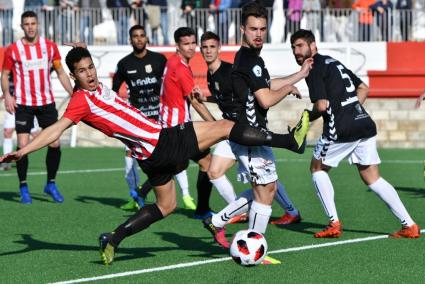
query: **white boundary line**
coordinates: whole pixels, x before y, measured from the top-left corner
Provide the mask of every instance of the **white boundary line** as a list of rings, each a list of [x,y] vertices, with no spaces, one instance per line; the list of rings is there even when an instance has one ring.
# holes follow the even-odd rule
[[[64,284],[79,283],[95,281],[136,275],[154,272],[177,269],[202,265],[219,262],[229,261],[232,257],[222,257],[224,258],[213,259],[184,263],[153,268],[144,269],[132,271],[110,274],[95,277],[85,278],[56,282],[50,284]],[[297,247],[277,250],[271,251],[267,254],[276,254],[283,253],[300,251],[319,248],[342,245],[369,241],[388,238],[388,235],[378,235],[369,237],[346,240],[326,243],[320,244]],[[425,228],[420,232],[425,234]]]
[[[106,168],[102,169],[98,169],[76,170],[70,170],[58,171],[58,174],[67,174],[90,173],[96,173],[109,172],[124,171],[124,168]],[[422,165],[424,161],[422,160],[388,160],[381,162],[384,164],[420,164]],[[282,159],[276,159],[276,162],[308,162],[311,160],[307,159],[284,159],[280,158]],[[28,172],[27,176],[28,175],[31,176],[46,175],[46,174],[45,170],[41,172]],[[16,172],[15,171],[8,173],[0,174],[0,177],[3,177],[16,176]],[[188,166],[190,167],[194,167],[197,165],[192,163]]]

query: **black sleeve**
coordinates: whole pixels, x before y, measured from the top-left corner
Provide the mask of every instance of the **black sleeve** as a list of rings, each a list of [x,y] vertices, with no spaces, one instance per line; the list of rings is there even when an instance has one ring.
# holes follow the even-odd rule
[[[244,77],[248,79],[247,83],[252,92],[256,92],[258,90],[265,88],[269,88],[267,75],[267,71],[259,64],[253,64],[251,65],[252,67],[248,69],[250,70],[246,70],[248,76]]]
[[[117,69],[113,77],[112,90],[117,93],[118,93],[119,89],[120,89],[121,85],[125,80],[125,78],[123,74],[123,69],[120,61],[117,66]]]
[[[307,84],[308,86],[310,99],[313,103],[321,99],[327,99],[326,88],[324,79],[326,75],[326,69],[323,63],[317,63],[319,64],[314,63],[313,68],[310,72],[310,73],[307,79]]]

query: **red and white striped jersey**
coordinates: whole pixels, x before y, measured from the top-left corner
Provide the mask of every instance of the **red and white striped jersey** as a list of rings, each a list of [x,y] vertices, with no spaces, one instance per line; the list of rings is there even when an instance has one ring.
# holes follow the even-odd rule
[[[24,44],[22,39],[10,45],[6,50],[3,68],[12,71],[14,80],[16,103],[21,105],[32,106],[41,106],[53,103],[54,99],[53,94],[50,77],[50,72],[54,61],[61,60],[61,57],[57,45],[53,42],[40,36],[36,44]]]
[[[105,134],[105,135],[119,139],[132,151],[132,156],[137,159],[142,160],[147,159],[153,152],[158,142],[161,129],[161,125],[157,121],[148,118],[139,110],[133,107],[121,98],[114,92],[101,84],[100,83],[96,91],[91,91],[79,89],[74,92],[63,116],[71,120],[76,124],[81,121]]]
[[[187,97],[192,91],[195,85],[192,72],[189,65],[183,61],[179,55],[177,53],[168,59],[164,72],[163,81],[160,100],[161,102],[160,120],[163,127],[167,128],[190,121],[191,121],[190,112],[190,104],[188,101]]]

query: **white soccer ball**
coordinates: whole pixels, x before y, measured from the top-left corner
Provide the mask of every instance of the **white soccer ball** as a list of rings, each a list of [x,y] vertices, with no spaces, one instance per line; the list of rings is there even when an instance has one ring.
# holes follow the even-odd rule
[[[230,253],[234,261],[239,264],[245,266],[252,266],[260,264],[263,260],[266,255],[268,247],[267,242],[263,234],[260,233],[253,230],[241,230],[234,235],[230,248]]]

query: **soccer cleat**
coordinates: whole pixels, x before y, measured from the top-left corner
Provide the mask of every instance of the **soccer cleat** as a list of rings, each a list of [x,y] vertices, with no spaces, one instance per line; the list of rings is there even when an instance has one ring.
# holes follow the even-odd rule
[[[115,248],[110,242],[110,241],[112,234],[110,233],[104,233],[99,236],[99,244],[101,259],[104,264],[107,265],[111,264],[113,262],[115,253]]]
[[[25,204],[32,204],[32,199],[27,185],[20,187],[20,197],[21,195],[20,203]]]
[[[342,234],[342,224],[340,221],[336,221],[334,222],[330,222],[327,227],[323,230],[319,232],[318,232],[313,236],[316,238],[337,238],[341,236]]]
[[[267,255],[266,257],[265,255],[265,257],[261,263],[263,265],[279,264],[281,264],[281,261],[278,260]]]
[[[126,203],[121,206],[120,205],[120,209],[127,210],[138,210],[139,208],[139,204],[133,199],[130,200]]]
[[[396,232],[389,235],[390,238],[419,238],[420,236],[420,229],[418,225],[416,224],[414,224],[410,226],[402,226],[402,229]]]
[[[62,203],[64,200],[63,196],[62,196],[57,187],[55,183],[51,182],[48,182],[44,188],[44,193],[48,194],[49,195],[53,198],[54,202],[58,203]]]
[[[226,249],[227,249],[231,246],[230,245],[227,240],[225,234],[225,228],[223,227],[224,228],[215,227],[212,223],[212,219],[213,218],[209,217],[203,220],[202,221],[202,222],[204,226],[213,236],[215,241],[222,247]]]
[[[184,205],[184,208],[190,210],[196,210],[196,205],[193,200],[193,198],[189,195],[187,194],[182,197]]]
[[[242,223],[247,221],[248,220],[248,216],[247,213],[242,213],[244,214],[237,215],[231,218],[230,219],[228,222],[230,224]]]
[[[306,140],[305,142],[306,138],[309,128],[309,112],[306,110],[304,110],[300,119],[297,124],[291,131],[292,134],[293,132],[293,137],[296,143],[297,149],[299,151],[305,152],[304,151]]]
[[[298,214],[294,216],[288,213],[287,213],[278,219],[272,221],[269,223],[276,225],[286,225],[298,223],[302,220],[301,216],[298,212]]]

